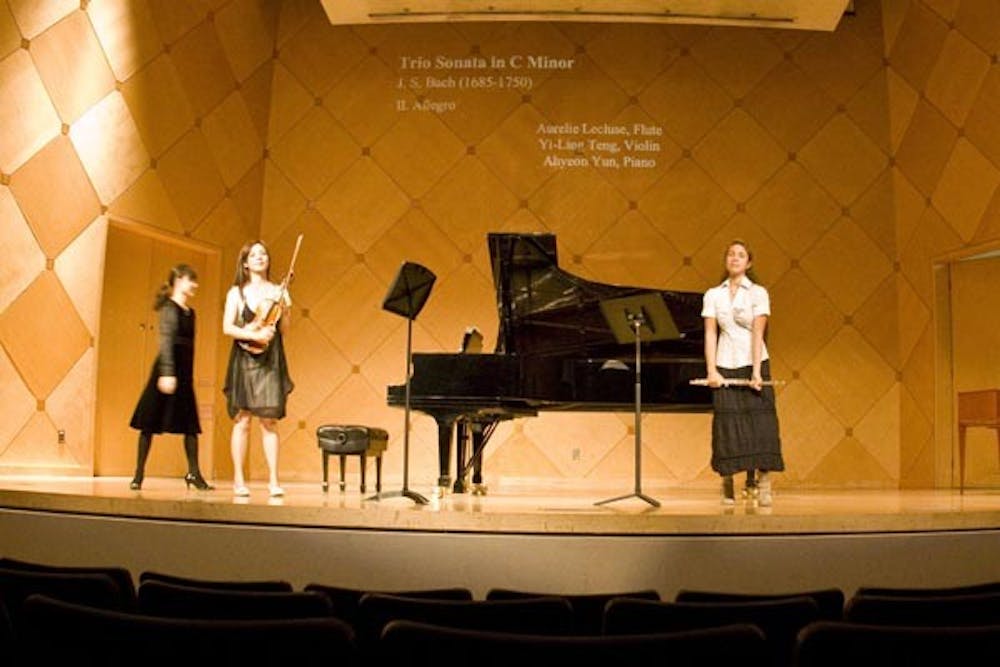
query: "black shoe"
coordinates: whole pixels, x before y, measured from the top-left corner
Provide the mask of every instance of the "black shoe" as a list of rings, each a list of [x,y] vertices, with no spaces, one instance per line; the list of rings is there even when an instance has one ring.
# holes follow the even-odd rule
[[[210,485],[202,476],[200,472],[190,473],[185,475],[184,480],[188,489],[192,485],[199,490],[213,490],[214,486]]]
[[[131,481],[129,486],[130,490],[141,490],[143,480],[143,476],[137,475]]]
[[[722,504],[725,505],[730,506],[735,504],[735,498],[733,478],[730,474],[722,477]]]

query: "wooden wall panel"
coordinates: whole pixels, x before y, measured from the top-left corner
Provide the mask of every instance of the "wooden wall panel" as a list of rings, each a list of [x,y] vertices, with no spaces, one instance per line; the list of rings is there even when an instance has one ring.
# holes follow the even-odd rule
[[[756,248],[758,269],[775,302],[770,335],[775,370],[790,381],[778,399],[789,468],[777,483],[792,486],[927,486],[935,484],[933,262],[944,254],[997,241],[1000,233],[997,42],[983,26],[1000,22],[995,3],[861,0],[833,33],[670,26],[538,23],[330,27],[318,1],[223,0],[210,6],[135,1],[130,3],[58,3],[40,13],[29,3],[4,1],[0,17],[7,51],[0,55],[0,184],[15,207],[0,207],[5,236],[28,248],[4,276],[3,311],[34,294],[62,294],[85,333],[57,368],[19,358],[17,344],[2,343],[2,367],[13,382],[0,465],[44,465],[46,454],[24,454],[31,438],[57,429],[46,400],[59,391],[60,423],[69,418],[58,385],[72,375],[94,415],[97,327],[100,291],[67,285],[95,280],[60,255],[93,245],[76,240],[104,232],[108,217],[182,234],[219,248],[223,266],[218,306],[239,245],[257,235],[272,245],[276,272],[284,271],[295,235],[306,231],[301,272],[293,288],[304,333],[288,335],[291,358],[301,367],[323,358],[331,374],[302,367],[303,389],[284,424],[283,470],[289,480],[320,476],[312,433],[318,424],[362,417],[391,431],[386,483],[399,478],[402,414],[384,405],[386,385],[400,383],[403,325],[377,306],[402,260],[423,261],[440,276],[427,309],[417,323],[417,350],[454,350],[466,325],[478,324],[493,345],[495,318],[484,233],[491,230],[556,232],[563,269],[592,280],[702,291],[717,280],[725,240],[744,235]],[[545,416],[498,431],[487,457],[488,482],[563,481],[608,486],[628,482],[626,459],[631,440],[620,415],[600,415],[592,427],[568,433],[559,420]],[[645,169],[545,165],[538,126],[576,122],[657,127],[655,165]],[[402,68],[403,57],[474,58],[538,55],[575,61],[569,68],[537,70],[524,89],[491,93],[480,89],[415,90],[399,80],[426,72]],[[50,193],[35,187],[8,195],[61,131],[100,201],[93,213],[35,235],[30,226]],[[711,484],[705,416],[646,416],[650,485]],[[412,480],[425,485],[436,479],[433,424],[419,416],[414,424]],[[115,91],[93,78],[73,90],[99,48],[115,77]],[[828,376],[847,355],[856,362],[850,380],[864,390],[845,397]],[[77,452],[79,471],[92,470],[94,442]],[[229,419],[216,408],[215,440],[228,440]],[[71,73],[52,70],[69,51],[82,54]],[[54,40],[65,32],[72,42],[57,50]],[[24,413],[25,391],[37,410]],[[250,455],[260,463],[256,437]]]
[[[281,230],[279,238],[324,224],[355,249],[357,266],[310,270],[309,285],[298,285],[311,310],[321,303],[320,328],[287,339],[297,358],[330,359],[333,352],[361,368],[367,384],[353,385],[354,399],[377,408],[372,415],[400,446],[402,415],[383,406],[385,386],[404,381],[397,367],[381,368],[371,354],[392,352],[337,331],[337,306],[351,323],[380,321],[376,302],[340,294],[347,287],[360,295],[383,293],[402,260],[425,259],[439,279],[418,325],[433,339],[427,351],[454,350],[466,325],[479,325],[492,346],[496,325],[485,237],[488,231],[551,231],[558,237],[561,265],[566,271],[601,282],[702,291],[718,280],[725,242],[743,235],[757,248],[758,269],[775,298],[771,337],[776,366],[790,382],[779,401],[790,467],[779,484],[881,487],[899,484],[899,364],[895,241],[888,139],[889,111],[880,7],[869,2],[833,35],[689,27],[543,24],[425,25],[320,29],[301,3],[290,3],[282,16],[281,85],[274,88],[273,109],[283,119],[265,170],[265,191],[299,194],[306,206],[289,222],[287,205],[263,210],[262,230]],[[597,485],[622,484],[631,476],[629,414],[543,416],[498,431],[487,454],[487,477],[491,483],[563,481]],[[709,416],[645,415],[648,483],[666,485],[711,483],[706,432]],[[619,166],[559,167],[544,163],[547,154],[594,156],[586,140],[562,153],[544,147],[541,127],[584,123],[653,128],[653,147],[649,169],[627,168],[618,154]],[[565,68],[531,72],[531,89],[519,91],[470,89],[459,84],[466,71],[436,64],[465,58],[490,63],[526,53],[574,62]],[[293,409],[306,441],[317,424],[342,420],[354,412],[349,404],[296,398]],[[415,474],[427,484],[435,478],[433,423],[417,415],[414,428]],[[317,34],[339,37],[340,47],[317,45]],[[322,76],[309,71],[320,60],[328,66]],[[315,107],[304,108],[306,94],[316,97]],[[348,136],[356,142],[353,155],[345,150]],[[476,74],[498,75],[489,65]],[[866,461],[850,465],[860,451]],[[328,397],[344,394],[334,385]]]
[[[203,247],[218,248],[230,268],[241,243],[259,233],[263,156],[267,111],[260,111],[259,97],[269,98],[276,4],[266,0],[219,3],[224,18],[216,25],[209,10],[176,3],[126,2],[11,2],[0,3],[0,33],[2,40],[0,111],[0,219],[5,247],[14,256],[2,269],[0,356],[5,389],[0,414],[6,426],[0,434],[0,471],[91,475],[99,463],[101,447],[126,447],[120,455],[130,461],[134,455],[134,437],[123,446],[117,437],[103,444],[97,416],[98,353],[111,368],[149,368],[144,354],[99,345],[107,221],[195,238]],[[201,352],[219,349],[218,319],[223,295],[217,267],[206,267],[211,293],[202,292],[197,303],[205,331],[199,345],[199,391],[205,393],[203,423],[213,433],[219,427],[228,443],[228,423],[218,425],[213,413],[221,370]],[[247,12],[266,24],[233,24],[233,13]],[[144,304],[153,296],[148,283],[135,283]],[[180,71],[197,80],[197,90],[185,90]],[[110,424],[127,425],[129,414],[107,415]],[[247,80],[247,98],[239,91],[226,93]],[[220,459],[208,451],[206,471]],[[198,67],[199,60],[210,57],[212,67]],[[198,131],[204,115],[208,140]]]

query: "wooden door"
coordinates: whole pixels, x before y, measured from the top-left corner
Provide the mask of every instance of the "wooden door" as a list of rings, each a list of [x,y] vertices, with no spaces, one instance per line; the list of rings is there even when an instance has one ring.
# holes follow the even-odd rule
[[[181,262],[191,265],[199,275],[199,292],[193,303],[197,313],[195,387],[202,423],[200,458],[206,475],[212,470],[212,430],[211,418],[215,384],[214,323],[218,309],[214,304],[218,283],[217,256],[189,243],[113,224],[109,226],[106,253],[100,331],[95,441],[95,476],[131,476],[135,468],[137,432],[128,425],[131,415],[146,384],[158,352],[158,317],[152,306],[157,289],[169,278],[170,268]],[[163,434],[155,436],[146,468],[146,477],[181,477],[187,470],[182,435]]]
[[[955,393],[1000,389],[1000,332],[997,313],[1000,313],[1000,293],[996,288],[996,276],[1000,266],[1000,258],[994,256],[951,263],[951,297],[952,375]],[[997,433],[989,429],[968,429],[966,452],[966,488],[977,486],[995,488],[1000,484],[1000,462],[998,458]]]

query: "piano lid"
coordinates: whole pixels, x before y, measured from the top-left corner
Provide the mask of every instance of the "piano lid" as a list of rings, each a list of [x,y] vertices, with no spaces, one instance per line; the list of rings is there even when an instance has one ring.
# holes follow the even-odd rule
[[[675,341],[657,341],[657,350],[702,354],[703,322],[701,316],[702,294],[698,293],[615,285],[590,281],[558,268],[556,238],[550,233],[515,234],[511,233],[490,233],[488,239],[500,323],[496,352],[512,354],[553,355],[572,352],[576,356],[599,356],[621,348],[600,309],[601,301],[652,292],[661,294],[680,334]]]

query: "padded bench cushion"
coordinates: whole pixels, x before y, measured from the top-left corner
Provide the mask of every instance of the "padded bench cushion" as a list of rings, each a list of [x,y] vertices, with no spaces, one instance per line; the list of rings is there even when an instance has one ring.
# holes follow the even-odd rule
[[[324,451],[335,454],[359,454],[378,455],[386,450],[388,438],[388,434],[386,430],[380,428],[357,425],[322,425],[317,430],[318,446]]]

